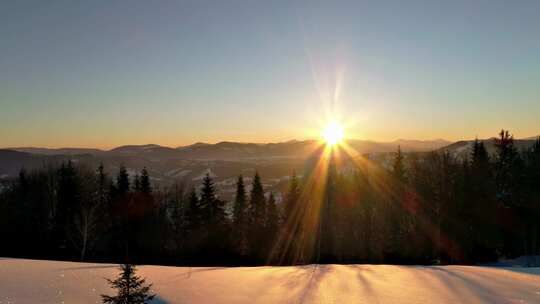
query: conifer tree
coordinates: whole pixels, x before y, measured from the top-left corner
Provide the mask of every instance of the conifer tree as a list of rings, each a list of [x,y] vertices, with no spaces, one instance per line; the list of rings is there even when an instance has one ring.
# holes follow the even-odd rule
[[[265,231],[266,213],[266,200],[264,196],[264,190],[258,173],[256,171],[252,184],[252,188],[250,193],[249,216],[248,222],[250,227],[248,238],[251,252],[258,258],[261,258],[262,252],[264,245],[260,241],[263,237]]]
[[[540,252],[540,221],[537,219],[540,219],[540,137],[538,137],[534,144],[527,152],[527,162],[526,185],[525,193],[528,192],[527,203],[525,206],[527,213],[526,217],[528,224],[527,230],[528,242],[527,246],[528,250],[525,254],[534,255],[538,255]]]
[[[404,161],[404,157],[400,147],[399,145],[398,147],[395,158],[394,157],[393,167],[392,165],[393,170],[392,172],[395,178],[400,182],[404,182],[406,177],[405,174]]]
[[[289,187],[284,200],[284,213],[282,222],[283,224],[282,231],[284,240],[282,245],[281,262],[290,263],[295,263],[301,247],[300,244],[300,237],[302,233],[301,220],[302,222],[302,211],[299,207],[301,192],[299,181],[294,171],[290,180]]]
[[[288,221],[292,220],[293,214],[296,210],[300,196],[300,188],[298,179],[295,173],[293,172],[289,185],[289,188],[285,199],[284,218],[284,222],[288,222]]]
[[[120,195],[124,195],[130,191],[130,187],[129,176],[126,167],[123,165],[121,165],[117,176],[116,182],[116,186],[117,190]]]
[[[235,199],[233,207],[233,222],[234,232],[236,236],[236,241],[237,251],[242,255],[246,253],[247,247],[247,224],[246,226],[247,201],[245,187],[242,175],[239,175],[237,182],[237,186]]]
[[[233,222],[236,229],[242,229],[242,226],[244,223],[246,212],[246,207],[247,201],[245,187],[242,175],[239,175],[236,186],[236,194],[234,203],[233,208]]]
[[[226,245],[228,240],[227,221],[226,214],[224,208],[225,202],[217,198],[214,183],[208,172],[203,180],[203,186],[201,190],[200,201],[199,200],[201,214],[202,224],[204,228],[204,247],[210,250],[222,250]]]
[[[58,248],[66,248],[67,234],[67,227],[71,222],[75,213],[75,206],[79,204],[80,198],[80,185],[76,170],[71,160],[62,164],[58,172],[58,181],[57,204],[55,210],[54,218],[53,237]]]
[[[188,222],[188,230],[193,231],[199,228],[200,224],[201,213],[200,202],[196,192],[194,188],[192,188],[189,195],[186,213],[186,218]]]
[[[406,179],[406,175],[404,161],[404,156],[399,145],[392,165],[392,171],[391,173],[393,178],[391,186],[393,194],[389,199],[385,209],[387,221],[386,224],[388,230],[389,236],[385,239],[387,252],[391,259],[395,259],[399,254],[399,252],[404,244],[404,238],[406,233],[405,228],[407,220],[407,215],[405,210],[403,210],[405,193]]]
[[[267,203],[266,218],[266,222],[265,224],[266,230],[268,234],[268,239],[271,243],[272,242],[278,230],[279,224],[279,213],[277,207],[275,198],[273,193],[270,193]]]
[[[485,147],[484,143],[476,139],[473,145],[471,153],[469,180],[465,185],[466,189],[466,200],[468,203],[466,214],[470,215],[471,230],[472,236],[472,250],[473,258],[477,261],[485,262],[493,258],[497,243],[498,233],[496,223],[497,204],[495,199],[493,177],[491,170],[490,158]]]
[[[199,202],[201,213],[203,223],[207,225],[215,215],[216,208],[215,204],[216,198],[215,189],[213,181],[208,172],[203,179],[203,183],[201,191],[200,200]]]
[[[504,207],[511,207],[515,202],[515,198],[514,187],[516,184],[517,177],[514,170],[519,160],[519,156],[515,147],[514,146],[514,141],[513,137],[508,130],[500,130],[499,137],[495,141],[495,146],[497,150],[495,169],[495,178],[497,189],[497,198]]]
[[[109,198],[109,193],[107,185],[108,177],[104,170],[104,168],[103,163],[101,163],[97,170],[97,191],[98,201],[101,206],[105,206],[105,204]]]
[[[106,279],[112,287],[117,290],[116,296],[102,295],[103,304],[148,304],[156,296],[150,291],[152,284],[146,284],[146,280],[136,276],[136,267],[130,264],[124,264],[120,266],[121,272],[115,280]]]
[[[147,171],[146,167],[141,170],[140,181],[140,191],[145,194],[149,194],[152,192],[152,188],[148,171]]]
[[[253,179],[252,188],[250,194],[250,216],[252,221],[253,221],[261,227],[264,226],[265,217],[266,209],[266,200],[265,200],[263,187],[258,173],[256,173]]]

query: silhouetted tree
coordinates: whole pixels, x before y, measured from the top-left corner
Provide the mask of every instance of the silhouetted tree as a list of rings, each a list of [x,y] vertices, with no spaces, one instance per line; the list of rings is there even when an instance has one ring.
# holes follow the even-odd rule
[[[203,180],[203,183],[199,202],[201,215],[201,222],[204,233],[204,247],[208,250],[224,250],[228,242],[228,231],[226,214],[224,208],[225,203],[217,198],[213,181],[208,172]],[[217,255],[215,258],[219,258]]]
[[[67,254],[66,250],[68,246],[68,235],[67,237],[68,228],[74,216],[75,208],[79,203],[81,198],[80,187],[80,181],[73,163],[69,160],[68,162],[62,164],[58,172],[58,182],[57,203],[54,216],[54,228],[53,237],[57,246],[56,248],[60,253],[59,254],[64,256]]]
[[[134,191],[130,191],[130,179],[124,165],[111,180],[102,164],[95,173],[82,162],[54,162],[39,169],[21,170],[19,176],[12,179],[0,179],[0,243],[10,246],[0,246],[0,256],[57,259],[89,259],[114,262],[129,256],[130,261],[150,263],[261,263],[265,261],[284,264],[321,262],[430,263],[473,263],[494,261],[501,257],[540,254],[540,139],[520,152],[509,132],[503,130],[494,142],[496,152],[490,156],[491,141],[474,141],[469,153],[465,156],[444,151],[405,153],[400,149],[388,159],[386,154],[365,158],[354,168],[348,167],[348,159],[329,163],[324,175],[310,167],[311,176],[301,182],[293,173],[281,203],[275,202],[276,186],[266,197],[260,176],[256,173],[248,199],[243,179],[239,177],[230,217],[210,175],[205,176],[199,193],[194,189],[185,193],[182,186],[152,188],[148,172],[144,169],[139,172],[139,185],[131,179]]]
[[[152,191],[151,183],[150,181],[150,177],[146,168],[144,168],[141,170],[140,181],[140,191],[145,194],[150,194]]]
[[[117,176],[116,183],[116,188],[119,194],[122,195],[126,194],[130,191],[130,187],[129,176],[128,174],[125,166],[121,165]]]
[[[302,219],[302,211],[299,205],[301,192],[299,181],[294,171],[289,182],[289,187],[284,200],[284,211],[282,225],[280,243],[281,241],[280,256],[280,260],[279,262],[287,264],[295,263],[296,258],[301,248],[299,241],[302,231],[301,223]]]
[[[245,255],[247,252],[247,224],[246,220],[247,212],[247,200],[245,188],[243,178],[241,174],[238,178],[236,186],[236,194],[233,207],[233,226],[236,242],[236,249],[241,255]]]
[[[279,227],[280,224],[279,219],[279,213],[277,207],[275,198],[273,193],[270,193],[266,206],[267,206],[265,224],[266,233],[265,234],[266,250],[267,254],[272,248],[274,244]]]
[[[121,272],[119,276],[114,280],[107,279],[112,288],[116,289],[117,294],[113,296],[106,295],[102,295],[103,303],[110,304],[143,304],[150,303],[156,295],[150,292],[152,284],[146,284],[146,280],[136,276],[136,267],[130,264],[124,264],[120,266]]]
[[[264,192],[260,177],[256,171],[253,179],[251,192],[250,193],[250,197],[248,215],[248,221],[250,228],[248,234],[248,239],[251,252],[255,257],[262,259],[264,254],[262,251],[263,247],[260,241],[263,237],[265,229],[266,207],[266,200],[264,196]]]

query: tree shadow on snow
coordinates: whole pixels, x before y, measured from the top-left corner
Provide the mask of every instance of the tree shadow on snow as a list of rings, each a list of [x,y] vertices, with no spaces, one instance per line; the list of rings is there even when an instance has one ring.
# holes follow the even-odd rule
[[[519,273],[534,275],[540,276],[540,267],[507,267],[501,268],[493,267],[496,269],[501,269]]]
[[[149,303],[154,304],[168,304],[168,302],[158,296],[157,296]]]
[[[212,267],[198,268],[192,269],[192,267],[188,267],[187,271],[165,278],[164,278],[158,282],[157,283],[157,284],[164,285],[168,285],[174,283],[179,280],[184,279],[184,280],[189,279],[190,279],[192,275],[197,273],[204,272],[226,269],[228,267]]]

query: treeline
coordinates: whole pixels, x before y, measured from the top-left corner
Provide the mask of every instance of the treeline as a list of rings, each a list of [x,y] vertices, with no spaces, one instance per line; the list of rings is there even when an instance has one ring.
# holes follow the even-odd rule
[[[457,159],[447,152],[436,152],[404,155],[398,148],[390,166],[382,166],[362,157],[354,157],[355,171],[341,170],[339,158],[332,154],[323,156],[299,178],[292,175],[288,189],[278,204],[273,193],[265,192],[258,173],[247,186],[242,176],[238,176],[236,196],[232,202],[221,201],[211,177],[207,174],[200,185],[177,185],[164,189],[154,189],[146,169],[130,177],[124,166],[113,176],[109,176],[101,165],[97,170],[67,162],[58,167],[49,167],[30,172],[23,171],[0,192],[0,256],[166,264],[215,264],[242,265],[347,262],[440,264],[445,263],[473,263],[493,261],[501,257],[540,254],[540,138],[527,150],[519,151],[514,147],[513,138],[506,130],[501,132],[495,142],[496,152],[490,156],[483,143],[476,140],[467,159]]]

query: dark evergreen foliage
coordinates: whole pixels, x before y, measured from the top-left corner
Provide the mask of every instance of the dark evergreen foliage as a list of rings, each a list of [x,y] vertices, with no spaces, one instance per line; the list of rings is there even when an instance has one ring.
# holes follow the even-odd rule
[[[324,262],[415,263],[426,264],[453,263],[468,264],[493,261],[501,257],[540,254],[540,139],[528,150],[518,151],[509,132],[503,130],[496,141],[496,152],[490,156],[483,142],[475,140],[466,159],[458,159],[444,151],[425,153],[403,153],[399,148],[387,168],[366,158],[354,171],[339,170],[331,160],[324,175],[315,170],[301,179],[293,174],[285,193],[265,193],[260,175],[256,173],[247,197],[243,178],[239,175],[235,199],[229,206],[221,199],[211,176],[205,175],[199,192],[193,185],[177,185],[163,189],[153,188],[147,170],[143,168],[131,187],[127,169],[123,166],[109,177],[103,165],[95,169],[67,162],[33,171],[21,170],[19,176],[10,181],[3,181],[0,190],[0,242],[10,245],[0,247],[0,256],[105,261],[126,261],[162,264],[252,264],[275,263],[286,264]]]
[[[146,284],[146,280],[136,276],[136,269],[134,265],[128,264],[124,264],[120,266],[121,272],[119,276],[114,280],[107,279],[112,288],[113,288],[117,291],[117,295],[112,296],[106,295],[102,295],[103,304],[147,304],[156,296],[150,292],[151,284]]]
[[[236,250],[241,256],[247,254],[248,247],[247,240],[247,232],[248,228],[247,223],[247,200],[245,187],[242,175],[241,174],[238,178],[236,186],[237,186],[235,198],[233,208],[232,220],[233,226],[233,230],[236,236],[235,239],[236,240],[235,244]]]

